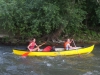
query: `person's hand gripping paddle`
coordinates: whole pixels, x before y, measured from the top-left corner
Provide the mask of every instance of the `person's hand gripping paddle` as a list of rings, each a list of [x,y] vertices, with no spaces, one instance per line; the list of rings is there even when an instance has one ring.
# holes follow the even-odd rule
[[[30,52],[26,52],[20,56],[23,58],[26,58]],[[43,44],[42,42],[42,44],[37,46],[37,47],[32,50],[35,51],[40,47],[46,43],[45,41]]]

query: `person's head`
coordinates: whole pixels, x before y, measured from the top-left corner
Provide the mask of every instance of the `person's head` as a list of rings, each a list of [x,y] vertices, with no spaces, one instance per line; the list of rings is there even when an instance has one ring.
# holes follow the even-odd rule
[[[70,39],[68,37],[67,42],[70,42]]]
[[[31,40],[35,42],[37,40],[34,38]]]

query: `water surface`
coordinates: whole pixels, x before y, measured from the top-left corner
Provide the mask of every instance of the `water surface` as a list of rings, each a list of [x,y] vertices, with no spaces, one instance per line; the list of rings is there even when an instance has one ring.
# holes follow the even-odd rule
[[[79,56],[80,55],[70,56],[65,56],[49,57],[30,57],[24,58],[24,59],[19,56],[13,54],[12,51],[13,48],[24,48],[24,46],[5,46],[1,45],[0,48],[0,75],[100,75],[100,45],[96,45],[92,53],[88,54],[82,54]]]

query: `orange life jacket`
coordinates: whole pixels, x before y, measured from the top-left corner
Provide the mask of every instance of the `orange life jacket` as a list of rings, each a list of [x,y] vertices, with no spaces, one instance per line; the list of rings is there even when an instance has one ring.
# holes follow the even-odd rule
[[[64,43],[64,47],[66,50],[66,47],[69,43],[70,45],[70,42],[66,42]]]

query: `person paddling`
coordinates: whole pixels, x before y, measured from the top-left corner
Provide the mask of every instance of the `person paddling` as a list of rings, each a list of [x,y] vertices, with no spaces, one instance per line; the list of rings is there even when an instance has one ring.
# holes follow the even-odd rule
[[[29,51],[35,51],[39,50],[39,47],[37,47],[36,40],[34,37],[27,47]],[[34,49],[36,45],[37,49],[38,50]]]
[[[64,42],[64,46],[65,50],[69,50],[74,48],[76,47],[73,47],[70,45],[73,40],[72,38],[72,40],[68,39]]]

